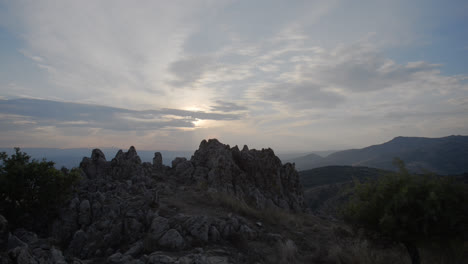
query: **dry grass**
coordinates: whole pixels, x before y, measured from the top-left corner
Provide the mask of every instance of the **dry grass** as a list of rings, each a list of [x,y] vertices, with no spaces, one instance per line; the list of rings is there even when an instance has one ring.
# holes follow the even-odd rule
[[[437,248],[424,249],[420,250],[421,257],[422,263],[433,264],[463,264],[468,263],[468,241],[463,244],[447,244],[445,249]]]
[[[258,219],[264,222],[276,225],[280,225],[287,226],[293,228],[299,228],[303,226],[306,219],[304,215],[297,214],[291,213],[285,210],[278,208],[269,208],[261,210],[254,208],[249,205],[244,201],[240,200],[233,196],[225,193],[215,192],[217,193],[210,193],[211,199],[216,202],[220,205],[236,213],[244,216]]]
[[[279,255],[278,259],[278,263],[284,264],[297,263],[297,258],[298,250],[295,244],[292,240],[289,239],[283,242],[278,242],[277,247],[277,251]]]
[[[385,249],[379,249],[371,246],[367,240],[357,240],[350,243],[346,243],[346,245],[336,244],[331,247],[328,252],[328,258],[332,261],[339,264],[391,264],[395,263],[404,264],[412,264],[404,248],[400,247]]]
[[[402,245],[389,248],[377,248],[366,240],[356,240],[341,244],[335,244],[328,249],[328,260],[334,263],[345,264],[391,264],[396,263],[407,264],[411,264],[409,256],[406,250]],[[443,251],[439,249],[420,249],[421,261],[422,264],[461,264],[466,263],[467,257],[467,246],[465,242],[465,246],[455,246]]]

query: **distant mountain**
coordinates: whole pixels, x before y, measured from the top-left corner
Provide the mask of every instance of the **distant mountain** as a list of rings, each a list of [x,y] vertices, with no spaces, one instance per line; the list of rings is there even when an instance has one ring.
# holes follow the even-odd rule
[[[324,159],[325,158],[321,156],[313,153],[309,154],[304,156],[298,157],[288,160],[290,162],[294,162],[297,170],[309,169],[310,168],[310,164],[320,164]]]
[[[72,148],[68,149],[50,148],[21,148],[21,152],[26,152],[32,159],[41,160],[44,158],[55,163],[55,168],[68,167],[66,168],[78,167],[83,158],[89,156],[93,149],[83,148]],[[181,157],[190,158],[194,151],[157,151],[162,154],[163,164],[168,165],[177,157]],[[156,151],[140,150],[138,154],[143,162],[152,162],[152,160]],[[117,148],[103,148],[101,149],[107,158],[111,158],[115,156],[119,149]],[[5,152],[9,155],[15,152],[13,148],[0,148],[0,152]]]
[[[416,172],[427,170],[443,175],[452,174],[460,174],[468,171],[468,136],[450,136],[439,138],[405,137],[397,137],[388,142],[379,145],[375,145],[360,149],[352,149],[333,153],[326,157],[321,159],[314,155],[309,155],[293,159],[292,162],[296,162],[296,169],[303,170],[332,165],[364,166],[390,170],[395,170],[392,162],[395,157],[402,159],[410,170]]]

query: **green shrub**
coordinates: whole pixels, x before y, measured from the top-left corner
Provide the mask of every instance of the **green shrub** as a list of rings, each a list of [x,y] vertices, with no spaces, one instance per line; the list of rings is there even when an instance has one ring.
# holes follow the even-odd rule
[[[80,177],[80,173],[78,169],[73,169],[70,171],[64,168],[60,171],[54,167],[54,162],[44,160],[40,161],[34,160],[30,161],[30,156],[23,152],[21,152],[19,148],[15,148],[15,153],[10,157],[4,152],[0,153],[0,214],[4,215],[13,226],[23,226],[35,229],[40,225],[44,225],[50,217],[54,216],[60,206],[70,198],[74,187]]]
[[[467,235],[468,209],[467,205],[468,199],[468,190],[467,185],[456,181],[450,177],[441,177],[434,175],[417,175],[409,173],[401,160],[395,159],[395,165],[399,167],[399,172],[389,174],[376,180],[363,183],[356,182],[354,194],[343,212],[346,220],[356,227],[361,227],[405,245],[414,264],[420,262],[419,249],[432,247],[443,248],[448,245],[463,245]]]

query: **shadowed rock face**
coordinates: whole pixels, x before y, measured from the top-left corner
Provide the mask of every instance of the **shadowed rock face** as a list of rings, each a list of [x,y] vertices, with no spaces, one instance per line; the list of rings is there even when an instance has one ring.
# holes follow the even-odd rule
[[[208,185],[220,191],[224,191],[234,195],[252,205],[260,209],[275,206],[285,209],[300,212],[304,211],[303,193],[298,174],[293,165],[289,164],[282,165],[280,159],[276,157],[272,149],[250,150],[245,145],[241,152],[237,146],[231,148],[215,139],[211,139],[202,141],[199,148],[192,157],[191,161],[197,171],[193,176],[196,181],[206,181]]]
[[[85,157],[83,159],[81,163],[80,162],[80,167],[86,176],[90,178],[90,179],[94,179],[98,177],[104,177],[108,174],[109,165],[104,154],[101,150],[95,148],[92,152],[91,158]]]

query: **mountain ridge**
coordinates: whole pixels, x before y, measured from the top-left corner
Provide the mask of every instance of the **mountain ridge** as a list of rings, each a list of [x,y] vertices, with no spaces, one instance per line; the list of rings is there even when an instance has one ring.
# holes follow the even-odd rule
[[[442,175],[463,173],[468,171],[468,136],[453,135],[451,136],[436,138],[412,137],[396,137],[389,141],[381,144],[374,145],[359,149],[352,149],[335,152],[321,159],[314,156],[312,159],[308,159],[304,156],[288,161],[291,162],[300,161],[295,165],[299,171],[333,165],[363,166],[389,170],[394,170],[393,159],[397,157],[405,161],[408,168],[414,172],[422,172],[426,170]]]

